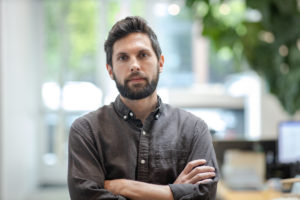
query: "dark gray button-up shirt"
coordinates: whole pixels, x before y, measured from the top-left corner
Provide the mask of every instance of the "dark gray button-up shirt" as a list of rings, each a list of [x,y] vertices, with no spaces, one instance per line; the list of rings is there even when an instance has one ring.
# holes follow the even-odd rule
[[[103,188],[105,180],[119,179],[123,178],[157,184],[169,185],[173,194],[174,200],[193,199],[215,199],[217,184],[219,173],[212,141],[207,126],[202,120],[187,112],[162,103],[159,97],[156,110],[149,115],[143,125],[123,103],[118,96],[115,102],[79,118],[72,124],[69,137],[69,150],[68,183],[71,199],[75,200],[104,199],[127,199],[124,197],[114,195]],[[189,161],[196,159],[206,159],[208,165],[216,168],[216,176],[211,183],[195,185],[191,184],[172,184],[176,179]]]

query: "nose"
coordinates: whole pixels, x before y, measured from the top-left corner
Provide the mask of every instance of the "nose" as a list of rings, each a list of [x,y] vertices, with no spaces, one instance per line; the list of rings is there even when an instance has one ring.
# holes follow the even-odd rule
[[[133,58],[131,63],[130,64],[130,68],[131,72],[138,71],[140,71],[140,65],[137,59]]]

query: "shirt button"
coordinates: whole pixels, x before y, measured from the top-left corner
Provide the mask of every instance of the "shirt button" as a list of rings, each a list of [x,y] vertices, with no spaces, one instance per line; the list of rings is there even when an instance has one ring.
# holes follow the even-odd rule
[[[144,132],[143,130],[142,133],[145,137],[146,133],[145,130]]]
[[[143,159],[141,160],[141,164],[145,164],[146,161]]]
[[[127,119],[127,115],[124,115],[123,118],[125,121]]]

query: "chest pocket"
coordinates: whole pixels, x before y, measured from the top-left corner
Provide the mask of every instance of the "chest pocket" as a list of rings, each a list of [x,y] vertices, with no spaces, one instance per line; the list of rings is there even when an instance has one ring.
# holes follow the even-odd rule
[[[153,183],[160,184],[168,184],[173,183],[184,168],[185,167],[188,155],[188,152],[183,150],[171,149],[161,149],[160,151],[156,150],[153,152],[152,157],[153,161],[151,163],[152,172],[150,176],[150,177],[153,182]]]
[[[179,175],[179,174],[184,168],[186,164],[188,157],[188,152],[184,150],[174,149],[164,149],[166,150],[156,151],[154,153],[154,162],[155,168],[163,169],[167,170],[168,169],[173,169],[175,173]]]

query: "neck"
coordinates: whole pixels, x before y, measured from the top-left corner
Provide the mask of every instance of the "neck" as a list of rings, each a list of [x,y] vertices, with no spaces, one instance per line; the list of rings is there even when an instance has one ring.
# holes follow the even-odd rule
[[[155,108],[157,104],[157,94],[155,90],[153,93],[153,94],[143,99],[137,100],[133,100],[126,98],[121,95],[121,99],[126,106],[135,114],[136,118],[140,120],[144,123],[144,122],[149,115]]]

